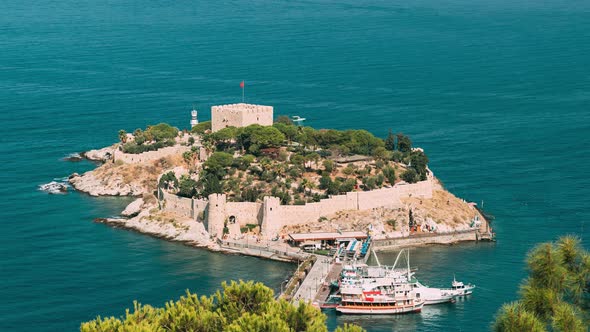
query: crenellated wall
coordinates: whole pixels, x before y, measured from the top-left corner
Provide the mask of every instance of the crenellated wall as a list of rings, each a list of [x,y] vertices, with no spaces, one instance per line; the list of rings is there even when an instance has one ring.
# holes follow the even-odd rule
[[[241,226],[239,227],[243,227],[249,224],[259,224],[262,217],[261,207],[263,203],[241,202],[226,202],[226,214],[228,219],[233,216],[235,218],[235,222]]]
[[[208,202],[207,200],[199,199],[193,199],[182,197],[163,191],[161,191],[162,198],[163,202],[162,206],[163,210],[167,211],[172,212],[180,216],[193,219],[197,219],[199,213],[204,212],[207,206]]]
[[[228,202],[225,194],[211,194],[208,200],[201,200],[184,198],[164,192],[165,209],[197,220],[198,213],[203,212],[207,230],[213,236],[221,237],[225,223],[233,216],[236,224],[242,227],[248,224],[260,224],[262,237],[273,238],[285,226],[301,224],[317,221],[320,217],[330,215],[342,210],[366,210],[381,207],[401,207],[401,197],[416,197],[431,198],[433,189],[432,178],[413,184],[396,185],[390,188],[383,188],[365,192],[351,192],[304,205],[280,205],[280,199],[276,197],[265,196],[262,203],[242,202]]]
[[[159,150],[145,152],[138,154],[131,154],[125,153],[116,148],[114,151],[114,161],[121,161],[127,163],[141,163],[155,160],[172,155],[181,154],[187,151],[190,151],[190,147],[182,145],[176,145],[157,149]]]

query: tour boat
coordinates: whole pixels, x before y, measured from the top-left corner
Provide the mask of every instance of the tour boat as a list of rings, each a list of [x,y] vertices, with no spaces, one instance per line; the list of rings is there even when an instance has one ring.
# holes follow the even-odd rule
[[[424,304],[424,300],[417,298],[416,295],[409,284],[398,284],[387,289],[377,287],[370,289],[360,286],[348,286],[341,289],[341,303],[336,308],[337,311],[344,314],[359,314],[382,315],[401,314],[405,313],[420,312]]]
[[[454,292],[456,297],[461,297],[469,295],[471,295],[475,286],[475,285],[469,284],[465,285],[463,282],[457,281],[454,279],[452,283],[452,284],[451,290],[455,291]]]
[[[407,269],[395,269],[403,250],[398,254],[397,259],[392,267],[381,266],[376,255],[378,266],[368,266],[365,264],[351,264],[343,267],[338,285],[341,288],[351,286],[359,286],[365,290],[376,287],[387,288],[393,285],[400,284],[409,284],[415,293],[417,298],[421,298],[425,305],[431,305],[445,303],[454,302],[456,298],[471,294],[474,287],[470,284],[466,286],[462,283],[454,280],[452,284],[452,288],[435,288],[426,286],[414,278],[414,272],[411,271],[409,264],[409,252],[407,257],[408,263]]]

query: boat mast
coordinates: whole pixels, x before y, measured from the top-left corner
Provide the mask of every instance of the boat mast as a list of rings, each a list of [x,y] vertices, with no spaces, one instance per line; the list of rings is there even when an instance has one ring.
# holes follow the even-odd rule
[[[395,269],[395,266],[396,268],[398,262],[401,255],[404,251],[404,249],[402,249],[398,254],[394,263],[391,269],[391,270]]]
[[[381,265],[377,255],[375,251],[373,250],[375,249],[371,249],[371,250],[373,253],[377,262],[378,266],[381,267]]]
[[[408,281],[409,281],[411,277],[410,266],[410,252],[408,248],[407,253],[407,267]]]

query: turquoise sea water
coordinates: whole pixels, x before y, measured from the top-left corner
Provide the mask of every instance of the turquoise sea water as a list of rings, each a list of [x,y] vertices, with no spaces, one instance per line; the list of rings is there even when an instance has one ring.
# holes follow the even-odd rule
[[[305,116],[313,127],[364,128],[384,137],[389,128],[406,133],[428,153],[434,173],[458,196],[479,202],[496,218],[497,243],[414,249],[412,259],[426,283],[444,287],[454,275],[479,286],[474,297],[454,305],[430,307],[417,315],[378,318],[329,316],[330,328],[347,321],[357,323],[372,331],[486,331],[501,303],[512,300],[525,273],[523,258],[533,244],[570,233],[579,234],[587,244],[590,239],[589,206],[590,180],[590,2],[579,0],[516,1],[496,0],[347,1],[291,1],[38,0],[0,2],[0,157],[0,330],[35,331],[77,330],[79,322],[100,315],[120,315],[133,299],[159,306],[188,289],[208,295],[222,280],[239,278],[263,281],[275,290],[294,267],[290,265],[244,257],[217,255],[91,222],[94,218],[116,215],[129,199],[93,198],[81,194],[49,195],[36,189],[39,184],[93,168],[93,164],[60,161],[67,154],[112,144],[121,128],[129,131],[161,120],[186,128],[192,103],[198,105],[201,120],[208,119],[210,105],[240,101],[239,81],[246,80],[246,102],[275,105],[275,113]],[[384,254],[381,261],[391,261],[394,254]]]

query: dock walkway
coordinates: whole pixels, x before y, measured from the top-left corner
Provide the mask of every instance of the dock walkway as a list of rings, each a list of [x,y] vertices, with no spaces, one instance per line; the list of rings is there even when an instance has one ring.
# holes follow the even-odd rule
[[[329,257],[318,255],[314,255],[318,258],[315,263],[296,292],[293,300],[296,305],[300,301],[314,302],[319,291],[325,286],[329,287],[330,279],[326,280],[327,277],[335,264]]]

